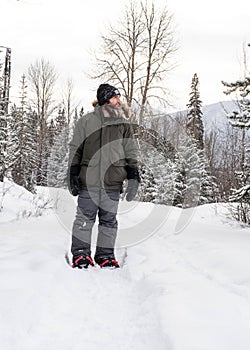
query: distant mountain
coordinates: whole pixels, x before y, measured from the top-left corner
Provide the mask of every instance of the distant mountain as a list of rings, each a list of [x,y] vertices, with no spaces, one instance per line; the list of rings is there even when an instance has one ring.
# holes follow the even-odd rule
[[[222,101],[222,102],[218,102],[213,104],[207,105],[202,108],[203,116],[204,129],[207,131],[214,130],[216,129],[223,132],[225,128],[229,123],[226,114],[233,111],[238,109],[235,101]]]
[[[221,137],[227,129],[230,124],[227,117],[227,114],[235,110],[238,110],[237,101],[223,101],[203,106],[202,109],[203,117],[203,121],[205,133],[208,133],[213,130],[221,132]],[[176,118],[181,118],[179,119],[185,118],[187,114],[187,110],[183,110],[168,114],[163,113],[159,118],[158,122],[159,130],[162,130],[162,134],[164,135],[166,130],[175,126],[175,122]],[[250,128],[247,133],[250,135]]]
[[[238,109],[238,107],[235,101],[223,101],[215,103],[207,105],[206,105],[202,107],[203,117],[204,128],[206,132],[208,132],[212,130],[217,130],[223,132],[229,124],[228,118],[227,117],[227,113],[231,112]],[[170,115],[172,116],[170,117],[181,116],[185,117],[187,113],[187,110],[181,110],[183,111],[176,112]],[[171,117],[170,120],[174,120]]]

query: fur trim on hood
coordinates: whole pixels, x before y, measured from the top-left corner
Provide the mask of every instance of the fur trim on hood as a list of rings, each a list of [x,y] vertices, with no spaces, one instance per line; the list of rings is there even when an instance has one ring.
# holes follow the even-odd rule
[[[121,103],[121,106],[124,112],[124,115],[126,119],[129,119],[131,116],[131,110],[127,104],[125,103]],[[92,102],[92,106],[95,107],[99,106],[98,104],[98,100],[96,99]],[[102,107],[101,105],[100,107]]]
[[[96,99],[92,102],[92,106],[95,107],[98,105],[98,100]]]

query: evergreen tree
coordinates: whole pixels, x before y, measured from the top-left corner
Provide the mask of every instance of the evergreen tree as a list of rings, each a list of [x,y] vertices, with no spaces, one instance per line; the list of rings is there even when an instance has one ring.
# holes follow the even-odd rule
[[[204,135],[204,130],[202,118],[203,115],[202,110],[199,89],[199,82],[197,74],[195,73],[192,79],[191,88],[190,99],[188,104],[187,105],[188,109],[187,116],[188,117],[187,122],[187,128],[190,132],[191,134],[197,142],[197,145],[199,149],[203,149],[204,147],[204,143],[203,139]]]
[[[156,184],[155,188],[156,190],[154,202],[158,204],[173,205],[173,203],[176,192],[175,184],[177,175],[176,170],[176,166],[170,159],[166,159],[163,156],[159,156],[154,159],[156,165],[155,170],[154,179]]]
[[[41,133],[41,129],[40,125],[38,128],[39,142],[38,149],[39,147],[39,162],[37,172],[38,170],[38,177],[37,181],[38,185],[46,186],[47,184],[48,159],[50,155],[52,146],[54,141],[54,136],[52,133],[51,125],[46,122],[43,126],[42,139],[43,137],[42,148],[40,147],[41,145],[41,136],[40,138]],[[46,139],[45,137],[46,134]]]
[[[67,186],[67,180],[68,160],[69,150],[68,146],[69,138],[69,126],[66,124],[60,133],[56,134],[51,152],[48,161],[48,177],[47,182],[49,186],[55,187],[66,188]]]
[[[35,188],[37,183],[37,168],[38,160],[37,147],[38,149],[37,135],[38,117],[35,111],[32,111],[31,107],[27,107],[26,118],[26,138],[27,160],[27,166],[26,187],[30,192],[35,192]]]
[[[232,194],[229,198],[230,202],[235,202],[238,204],[235,206],[231,206],[231,210],[233,217],[242,222],[246,224],[250,225],[250,171],[243,173],[242,172],[238,174],[239,185],[239,189],[234,189],[232,190]]]
[[[249,164],[250,160],[249,150],[249,145],[247,145],[247,131],[250,127],[250,101],[248,97],[250,94],[250,77],[246,76],[243,80],[239,80],[235,82],[231,83],[223,82],[221,83],[228,89],[223,92],[227,95],[234,93],[240,97],[237,101],[238,109],[227,115],[230,123],[234,128],[241,130],[241,157],[240,168],[237,172],[238,182],[238,186],[232,190],[232,196],[230,197],[230,201],[236,201],[240,203],[237,208],[235,217],[239,220],[249,224],[250,222],[250,205],[249,201],[250,191],[250,168]]]
[[[37,137],[36,133],[37,125],[37,118],[34,112],[32,113],[31,109],[27,105],[26,96],[27,98],[26,88],[27,90],[26,79],[23,74],[21,81],[21,104],[18,108],[15,104],[12,108],[9,124],[8,156],[9,170],[11,172],[12,178],[16,183],[24,187],[34,193],[36,183],[35,178],[37,163]]]
[[[4,175],[5,177],[6,167],[6,153],[7,133],[7,112],[5,106],[6,101],[4,101],[4,93],[3,78],[4,77],[0,76],[0,181],[3,181]],[[2,65],[0,61],[0,70],[1,72]]]
[[[67,123],[65,112],[65,110],[60,107],[59,106],[58,114],[56,120],[56,133],[58,133],[59,134],[64,128]]]
[[[175,184],[175,192],[174,205],[185,208],[192,207],[213,201],[213,186],[212,178],[207,174],[203,153],[196,145],[196,141],[188,135],[184,134],[178,146],[178,149],[176,157],[176,170],[177,174]]]
[[[159,204],[163,204],[172,205],[174,196],[175,186],[174,187],[176,174],[175,169],[175,165],[163,150],[159,151],[159,147],[157,148],[149,143],[144,141],[145,142],[141,142],[140,148],[141,152],[141,159],[143,164],[141,168],[141,183],[139,192],[139,196],[141,201],[151,202]]]
[[[138,196],[140,199],[140,201],[147,202],[154,202],[155,198],[155,191],[156,193],[155,186],[155,182],[153,174],[151,167],[147,164],[143,164],[140,168],[140,172],[141,182],[138,192]]]
[[[223,92],[227,95],[231,95],[229,94],[235,93],[239,95],[239,99],[237,101],[238,109],[232,112],[227,114],[228,119],[231,125],[236,128],[240,129],[242,134],[241,143],[242,152],[241,157],[241,169],[243,172],[246,165],[246,153],[247,149],[246,142],[246,132],[250,127],[250,101],[248,97],[250,94],[250,77],[246,77],[242,80],[239,80],[232,83],[228,83],[223,81],[222,84],[228,89]]]

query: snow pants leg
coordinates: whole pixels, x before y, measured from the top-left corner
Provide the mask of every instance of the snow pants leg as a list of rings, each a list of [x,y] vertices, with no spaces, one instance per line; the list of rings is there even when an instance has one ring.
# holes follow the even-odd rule
[[[97,245],[95,255],[95,260],[105,257],[110,257],[114,258],[114,250],[117,233],[118,224],[116,219],[117,213],[120,194],[120,190],[106,190],[105,193],[103,191],[100,199],[98,215],[99,219],[98,232]]]
[[[117,222],[116,218],[119,200],[120,192],[119,190],[105,190],[101,190],[91,191],[83,190],[79,193],[77,211],[72,231],[72,242],[71,251],[74,256],[87,255],[91,256],[91,241],[92,229],[95,222],[97,213],[98,213],[99,222],[98,231],[97,245],[95,257],[106,256],[113,256],[116,237],[117,235]]]

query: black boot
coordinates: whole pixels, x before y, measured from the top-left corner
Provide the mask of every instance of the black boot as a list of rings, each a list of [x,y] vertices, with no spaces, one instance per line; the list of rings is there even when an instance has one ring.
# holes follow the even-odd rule
[[[89,256],[76,256],[78,257],[73,257],[73,261],[72,268],[76,268],[76,267],[80,269],[84,268],[87,269],[89,265],[94,266],[94,263],[91,257]]]
[[[120,267],[118,261],[112,256],[109,256],[105,257],[101,257],[95,258],[95,262],[102,268],[109,267],[119,268]]]

